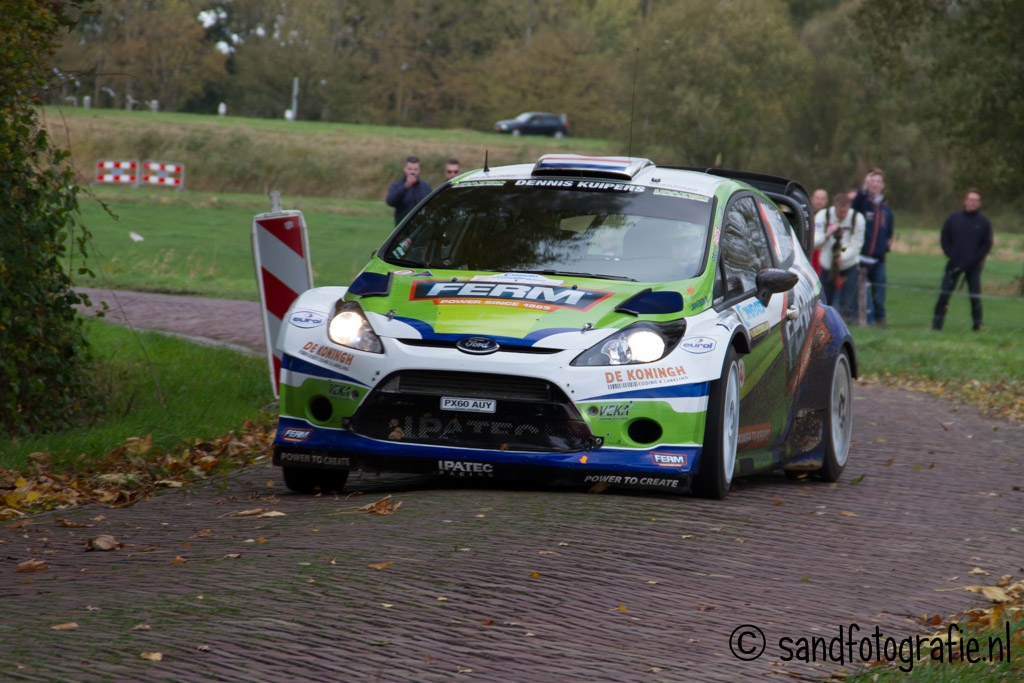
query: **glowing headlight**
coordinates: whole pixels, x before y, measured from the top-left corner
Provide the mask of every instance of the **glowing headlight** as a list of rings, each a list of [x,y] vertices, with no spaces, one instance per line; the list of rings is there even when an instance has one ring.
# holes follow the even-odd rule
[[[600,366],[648,363],[660,360],[677,344],[686,326],[682,320],[671,323],[662,324],[654,323],[639,323],[622,330],[592,347],[573,360],[572,366]]]
[[[335,343],[347,347],[374,353],[383,353],[383,347],[379,338],[370,326],[358,304],[354,302],[346,302],[339,305],[328,327],[328,336]]]
[[[644,363],[652,362],[661,358],[664,354],[666,345],[662,337],[654,332],[647,330],[639,330],[626,337],[633,361]]]

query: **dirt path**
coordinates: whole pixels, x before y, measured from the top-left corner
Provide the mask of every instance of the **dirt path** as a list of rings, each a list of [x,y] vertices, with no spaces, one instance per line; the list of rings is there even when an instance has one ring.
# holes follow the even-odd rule
[[[0,526],[0,678],[30,681],[71,680],[648,681],[818,680],[848,663],[798,661],[800,638],[833,639],[856,624],[854,653],[864,650],[860,637],[900,640],[932,630],[921,625],[921,615],[949,615],[985,602],[962,587],[1024,572],[1024,430],[938,398],[858,384],[854,443],[847,472],[837,485],[788,481],[780,475],[741,480],[725,502],[663,496],[490,488],[442,489],[420,479],[353,478],[350,497],[310,497],[287,493],[275,468],[261,465],[189,491],[175,491],[122,511],[87,508],[35,516],[26,527]],[[189,332],[259,349],[259,323],[248,320],[255,304],[192,300],[117,294],[124,314],[136,324],[183,319]],[[761,629],[767,646],[760,658],[742,662],[730,651],[730,636],[744,624]],[[403,504],[392,516],[367,515],[355,509],[388,493]],[[86,552],[84,542],[100,533],[109,533],[127,546],[114,552]],[[37,556],[51,568],[34,574],[13,573],[18,563]],[[237,516],[258,508],[286,513],[278,517]],[[57,526],[58,517],[94,525],[86,529]],[[741,644],[746,650],[760,644],[752,630]],[[142,652],[161,652],[161,662],[142,660]],[[70,622],[78,628],[57,631],[52,626]],[[247,341],[239,331],[256,329]]]

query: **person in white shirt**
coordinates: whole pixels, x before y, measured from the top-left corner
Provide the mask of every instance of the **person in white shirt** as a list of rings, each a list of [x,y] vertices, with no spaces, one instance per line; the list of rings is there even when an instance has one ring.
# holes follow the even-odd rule
[[[832,207],[826,207],[815,215],[815,248],[820,248],[821,279],[827,303],[836,308],[846,321],[855,321],[857,317],[857,299],[859,268],[859,258],[865,237],[865,220],[863,215],[851,209],[851,201],[845,193],[839,193],[833,196]]]

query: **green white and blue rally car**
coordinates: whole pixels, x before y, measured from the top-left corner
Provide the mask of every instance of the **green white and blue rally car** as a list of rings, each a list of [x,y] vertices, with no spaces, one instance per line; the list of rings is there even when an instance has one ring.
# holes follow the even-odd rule
[[[735,476],[780,469],[836,481],[846,464],[852,431],[852,377],[856,376],[855,346],[840,316],[822,300],[820,283],[808,259],[812,232],[805,189],[787,179],[743,172],[660,167],[641,158],[546,155],[534,163],[471,171],[438,188],[404,219],[349,287],[320,287],[302,293],[286,315],[277,343],[282,356],[279,421],[273,459],[295,491],[340,490],[350,470],[421,473],[464,479],[507,479],[692,492],[712,498],[725,498]]]

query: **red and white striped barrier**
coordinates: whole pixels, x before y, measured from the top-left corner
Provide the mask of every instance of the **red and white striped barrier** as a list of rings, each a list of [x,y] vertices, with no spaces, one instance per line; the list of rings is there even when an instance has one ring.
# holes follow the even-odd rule
[[[252,240],[255,269],[259,288],[268,361],[275,397],[279,396],[279,378],[282,359],[280,350],[276,348],[276,342],[284,317],[294,300],[303,292],[313,287],[313,282],[306,225],[301,211],[289,210],[255,215],[252,230]]]
[[[137,172],[138,162],[131,160],[101,160],[97,162],[96,182],[104,183],[127,184],[135,185],[137,180]]]
[[[147,160],[142,162],[142,170],[141,183],[150,185],[165,186],[171,186],[180,189],[184,188],[185,168],[183,164],[152,161]]]

